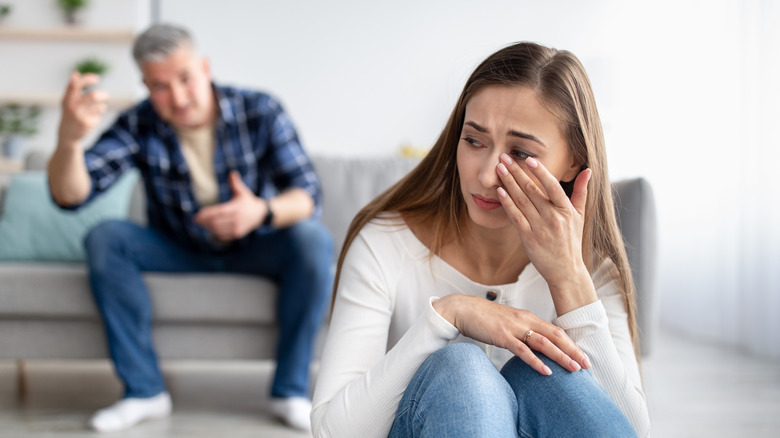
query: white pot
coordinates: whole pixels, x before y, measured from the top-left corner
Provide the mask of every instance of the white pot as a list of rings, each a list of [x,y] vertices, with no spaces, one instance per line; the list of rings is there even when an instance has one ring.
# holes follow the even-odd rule
[[[5,136],[2,145],[2,154],[3,156],[11,159],[18,160],[22,158],[22,154],[24,146],[24,141],[21,135],[11,134]]]

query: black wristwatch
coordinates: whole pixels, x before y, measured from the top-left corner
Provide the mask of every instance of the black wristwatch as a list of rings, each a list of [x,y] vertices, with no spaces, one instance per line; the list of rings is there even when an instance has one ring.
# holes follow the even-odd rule
[[[271,225],[272,221],[273,221],[274,215],[273,211],[271,209],[269,200],[265,200],[267,209],[267,212],[265,217],[262,223],[263,226],[266,226]]]

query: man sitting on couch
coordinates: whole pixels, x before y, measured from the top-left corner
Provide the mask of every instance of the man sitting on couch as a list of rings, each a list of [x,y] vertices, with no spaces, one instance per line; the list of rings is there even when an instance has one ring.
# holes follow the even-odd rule
[[[79,208],[112,185],[124,171],[137,167],[145,181],[149,224],[148,229],[127,221],[107,221],[90,230],[85,242],[91,289],[104,321],[111,358],[125,388],[123,400],[94,414],[89,425],[100,431],[120,430],[147,419],[169,416],[171,406],[152,341],[152,307],[141,273],[145,271],[172,272],[230,272],[265,276],[279,284],[277,368],[271,390],[273,414],[292,427],[308,430],[311,405],[308,398],[309,366],[313,344],[330,291],[332,239],[319,219],[321,207],[320,183],[291,122],[279,103],[267,94],[213,85],[208,61],[198,53],[187,30],[168,25],[155,25],[138,37],[132,50],[150,97],[122,114],[90,149],[84,150],[82,140],[97,124],[106,108],[107,94],[87,88],[98,82],[98,76],[73,74],[63,98],[58,144],[48,166],[50,191],[56,203],[65,208]]]

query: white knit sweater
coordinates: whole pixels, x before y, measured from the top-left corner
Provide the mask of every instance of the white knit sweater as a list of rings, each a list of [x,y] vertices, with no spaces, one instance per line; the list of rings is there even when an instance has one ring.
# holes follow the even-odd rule
[[[612,262],[607,262],[592,275],[599,301],[557,317],[547,283],[530,263],[513,284],[493,286],[475,283],[436,256],[429,258],[429,251],[396,215],[395,220],[375,219],[364,227],[349,248],[345,259],[313,400],[312,423],[315,437],[360,438],[387,437],[404,391],[418,368],[430,354],[452,342],[465,341],[479,344],[498,368],[513,356],[509,351],[462,337],[457,329],[435,311],[431,303],[439,297],[454,293],[485,297],[489,290],[497,293],[496,302],[524,309],[564,329],[589,357],[594,377],[608,392],[642,438],[649,434],[649,418],[641,381],[630,338],[624,302],[616,281],[605,278]]]

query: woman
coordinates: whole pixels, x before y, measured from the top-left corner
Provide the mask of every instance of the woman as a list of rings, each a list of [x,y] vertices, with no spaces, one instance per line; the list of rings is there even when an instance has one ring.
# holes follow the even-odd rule
[[[475,436],[647,436],[650,425],[639,372],[632,279],[613,209],[602,130],[589,81],[582,65],[571,53],[520,42],[489,56],[469,78],[448,122],[432,150],[412,172],[364,208],[351,224],[338,265],[333,314],[314,397],[313,426],[316,437]]]

